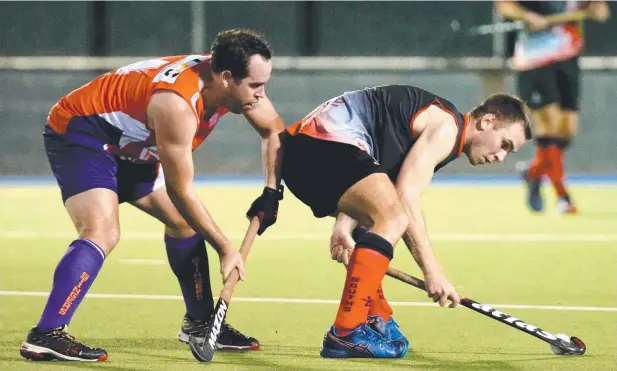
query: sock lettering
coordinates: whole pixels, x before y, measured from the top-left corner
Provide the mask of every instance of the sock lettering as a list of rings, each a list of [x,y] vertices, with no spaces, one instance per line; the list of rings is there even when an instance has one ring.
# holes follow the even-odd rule
[[[58,313],[62,315],[66,315],[73,303],[80,293],[83,285],[90,277],[87,272],[82,272],[79,283],[75,286],[74,286]]]

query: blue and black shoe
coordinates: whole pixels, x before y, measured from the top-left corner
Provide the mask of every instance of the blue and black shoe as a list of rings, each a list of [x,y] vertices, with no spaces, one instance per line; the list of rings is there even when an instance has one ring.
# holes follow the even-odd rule
[[[390,321],[386,322],[381,316],[376,315],[374,316],[368,316],[368,326],[380,334],[389,341],[400,341],[404,343],[406,347],[405,352],[407,352],[409,346],[409,342],[407,338],[400,332],[399,327],[395,320],[391,317]]]
[[[517,171],[519,171],[523,180],[526,184],[527,188],[527,203],[530,209],[536,212],[539,212],[543,210],[543,200],[540,191],[541,183],[541,179],[534,180],[528,178],[528,163],[520,162],[516,164]]]
[[[325,358],[403,358],[406,354],[408,348],[404,342],[400,341],[389,341],[377,332],[372,329],[367,325],[360,325],[347,335],[343,336],[338,335],[332,325],[325,335],[320,355]]]

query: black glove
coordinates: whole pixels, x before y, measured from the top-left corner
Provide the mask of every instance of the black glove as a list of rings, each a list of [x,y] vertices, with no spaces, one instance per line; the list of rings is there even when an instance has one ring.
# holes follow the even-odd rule
[[[260,227],[257,233],[261,235],[267,228],[275,223],[277,219],[279,200],[283,200],[283,192],[284,188],[281,184],[277,190],[267,187],[265,187],[262,194],[253,202],[246,215],[250,219],[256,216],[259,218],[260,223]]]

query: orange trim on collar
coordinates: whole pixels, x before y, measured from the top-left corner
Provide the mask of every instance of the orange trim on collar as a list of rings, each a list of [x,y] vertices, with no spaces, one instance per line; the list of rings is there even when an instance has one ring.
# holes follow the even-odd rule
[[[463,148],[466,136],[466,131],[469,124],[469,114],[465,114],[463,115],[464,119],[464,122],[462,130],[461,136],[458,153],[457,154],[457,158],[461,155]]]

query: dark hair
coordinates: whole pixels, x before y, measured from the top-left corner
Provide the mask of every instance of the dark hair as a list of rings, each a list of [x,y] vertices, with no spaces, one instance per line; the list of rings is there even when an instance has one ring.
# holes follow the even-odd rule
[[[525,137],[528,140],[532,139],[532,135],[530,115],[530,111],[526,103],[516,96],[504,93],[499,93],[490,96],[481,104],[475,107],[470,111],[470,115],[477,119],[481,118],[484,114],[490,113],[495,115],[507,125],[511,124],[515,122],[522,121],[524,125]]]
[[[212,71],[219,73],[228,70],[232,73],[233,78],[237,80],[245,78],[248,74],[249,58],[254,55],[261,55],[266,61],[271,59],[271,51],[264,37],[255,31],[248,29],[233,29],[219,32],[211,45],[211,65]]]

